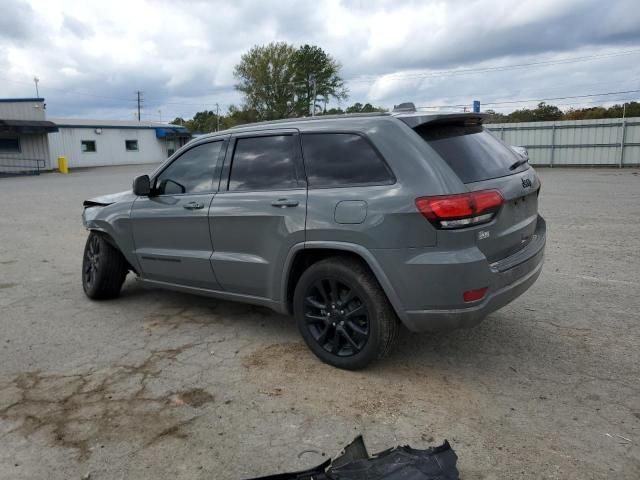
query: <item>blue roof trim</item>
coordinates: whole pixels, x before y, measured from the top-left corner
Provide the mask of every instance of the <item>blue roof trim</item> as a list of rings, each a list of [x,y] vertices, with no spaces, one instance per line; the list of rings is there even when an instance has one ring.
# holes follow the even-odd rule
[[[163,138],[181,136],[187,137],[188,136],[190,137],[191,135],[188,130],[184,127],[178,126],[173,127],[160,127],[156,128],[156,138]]]
[[[104,129],[154,129],[158,128],[154,126],[146,126],[142,125],[138,126],[127,126],[105,125],[84,125],[66,124],[62,123],[54,122],[58,127],[63,128],[76,128],[97,129],[95,128]]]
[[[9,103],[28,102],[43,102],[46,100],[43,98],[0,98],[0,103]]]
[[[71,128],[94,129],[116,129],[137,130],[141,129],[152,130],[156,130],[156,138],[164,138],[171,135],[182,134],[185,136],[191,136],[190,132],[184,127],[179,126],[173,127],[161,127],[144,125],[136,126],[126,125],[122,126],[112,125],[82,125],[68,124],[53,122],[60,128]],[[157,133],[159,130],[168,132],[162,134]]]

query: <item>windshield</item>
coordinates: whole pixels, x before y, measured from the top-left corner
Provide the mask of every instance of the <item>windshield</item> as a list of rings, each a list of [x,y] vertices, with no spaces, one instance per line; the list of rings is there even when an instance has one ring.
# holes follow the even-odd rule
[[[442,125],[426,125],[416,128],[416,132],[442,157],[464,183],[471,183],[511,175],[525,170],[530,167],[526,163],[510,171],[510,167],[521,158],[510,148],[480,125],[446,124]]]

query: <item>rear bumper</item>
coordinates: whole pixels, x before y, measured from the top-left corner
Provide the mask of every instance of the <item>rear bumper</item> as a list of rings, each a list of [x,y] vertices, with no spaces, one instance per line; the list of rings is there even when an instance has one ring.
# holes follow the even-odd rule
[[[546,238],[546,226],[543,218],[539,217],[535,235],[531,242],[524,248],[513,255],[493,264],[473,262],[468,265],[468,276],[484,277],[489,287],[486,297],[475,303],[463,303],[445,308],[409,310],[404,310],[400,316],[408,329],[418,332],[431,331],[440,331],[461,328],[468,328],[478,324],[490,313],[508,304],[526,291],[536,281],[542,270]],[[454,290],[462,298],[461,282],[454,282],[448,284],[448,288]],[[448,283],[447,278],[443,278],[442,282]]]

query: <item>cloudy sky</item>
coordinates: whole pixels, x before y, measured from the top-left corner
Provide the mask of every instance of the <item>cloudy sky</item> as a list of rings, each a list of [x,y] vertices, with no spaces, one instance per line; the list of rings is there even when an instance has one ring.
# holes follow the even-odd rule
[[[40,95],[47,99],[49,116],[66,116],[133,119],[136,89],[144,91],[144,120],[170,120],[177,116],[190,118],[196,111],[242,103],[234,89],[232,72],[241,55],[254,45],[276,41],[316,44],[340,61],[350,94],[348,104],[358,101],[389,107],[406,100],[424,106],[470,105],[473,99],[480,99],[485,106],[502,112],[535,104],[537,99],[640,90],[640,7],[637,0],[457,0],[441,1],[359,0],[296,1],[236,0],[227,2],[172,0],[81,1],[71,0],[0,0],[0,98],[35,96],[34,75],[39,78]],[[640,92],[549,101],[564,108],[639,99]]]

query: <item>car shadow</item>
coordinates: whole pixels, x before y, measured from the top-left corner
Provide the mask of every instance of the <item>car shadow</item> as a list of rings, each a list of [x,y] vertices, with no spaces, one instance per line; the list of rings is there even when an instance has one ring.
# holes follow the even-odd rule
[[[413,333],[402,328],[396,345],[388,357],[375,363],[364,371],[372,374],[383,373],[389,370],[437,368],[478,370],[480,365],[491,371],[501,370],[511,372],[519,370],[524,362],[533,361],[553,349],[569,348],[571,342],[564,336],[549,337],[549,330],[540,327],[541,320],[537,312],[516,313],[515,309],[510,306],[491,315],[483,322],[474,328],[432,333]],[[229,325],[242,330],[244,335],[256,337],[258,343],[263,343],[267,346],[283,342],[303,345],[293,318],[273,312],[268,308],[178,292],[143,287],[133,279],[128,279],[124,287],[119,301],[149,304],[149,308],[145,308],[145,321],[155,321],[156,325],[194,322],[205,325]],[[312,355],[304,348],[299,355]]]

